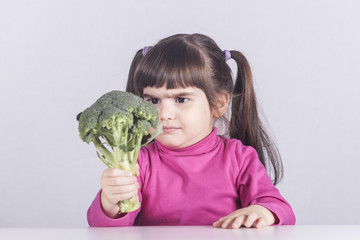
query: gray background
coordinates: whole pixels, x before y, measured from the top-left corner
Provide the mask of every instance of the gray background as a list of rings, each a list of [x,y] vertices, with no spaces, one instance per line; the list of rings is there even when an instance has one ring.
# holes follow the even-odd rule
[[[39,0],[29,1],[1,0],[0,5],[0,120],[1,127],[0,150],[0,227],[70,227],[87,226],[86,211],[100,187],[99,181],[105,166],[96,156],[94,146],[83,143],[78,137],[76,115],[105,92],[115,89],[123,90],[132,58],[137,50],[175,33],[204,33],[215,39],[221,48],[240,50],[246,55],[252,67],[258,99],[274,137],[282,154],[285,168],[285,179],[278,187],[283,195],[291,204],[297,217],[297,224],[360,224],[359,188],[360,178],[359,143],[360,63],[360,2],[347,0],[315,1],[231,1],[187,0],[177,1],[65,0],[53,1]]]

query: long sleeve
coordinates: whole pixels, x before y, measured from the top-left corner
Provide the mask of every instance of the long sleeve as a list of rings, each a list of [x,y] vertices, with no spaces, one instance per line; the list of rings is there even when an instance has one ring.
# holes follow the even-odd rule
[[[173,225],[210,225],[217,220],[240,208],[255,204],[261,205],[273,212],[279,221],[275,224],[295,224],[295,217],[291,208],[272,183],[265,169],[259,160],[256,152],[253,148],[242,145],[241,141],[218,136],[216,127],[213,132],[207,137],[197,143],[182,149],[170,149],[155,141],[140,149],[138,161],[140,169],[138,180],[140,187],[138,192],[141,209],[133,212],[121,215],[116,219],[109,218],[105,215],[101,206],[99,192],[89,208],[87,216],[89,225],[98,227],[111,226],[119,227],[124,226]]]
[[[239,163],[240,171],[237,181],[237,187],[239,190],[240,199],[242,207],[246,207],[255,204],[263,206],[275,214],[278,220],[277,225],[291,225],[295,224],[295,216],[291,207],[287,201],[281,196],[279,191],[273,184],[264,167],[260,161],[256,152],[252,147],[246,147],[242,146],[238,152],[238,158],[243,160]]]
[[[109,217],[104,213],[102,208],[101,205],[100,197],[101,189],[97,194],[91,205],[88,210],[87,214],[87,218],[88,222],[91,227],[113,227],[128,226],[132,226],[137,215],[140,211],[140,208],[136,211],[124,214],[122,214],[119,218],[115,218],[115,219]]]

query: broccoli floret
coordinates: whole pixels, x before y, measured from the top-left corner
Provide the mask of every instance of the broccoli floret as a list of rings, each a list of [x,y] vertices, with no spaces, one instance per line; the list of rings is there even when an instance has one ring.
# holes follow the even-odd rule
[[[130,172],[135,174],[135,167],[140,149],[142,144],[143,137],[149,135],[151,127],[157,128],[155,132],[148,141],[149,142],[162,132],[162,126],[157,127],[158,119],[158,113],[154,105],[131,93],[119,91],[115,90],[105,94],[99,98],[96,102],[77,116],[79,123],[79,128],[80,138],[87,143],[93,143],[98,150],[97,155],[108,167],[116,167]],[[131,199],[119,202],[120,212],[124,213],[133,211],[140,207],[138,196],[136,196]]]

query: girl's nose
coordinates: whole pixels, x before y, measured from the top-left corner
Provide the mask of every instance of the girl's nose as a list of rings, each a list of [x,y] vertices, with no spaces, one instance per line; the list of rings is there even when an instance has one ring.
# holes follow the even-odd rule
[[[159,120],[163,121],[172,120],[175,118],[175,115],[173,107],[169,104],[164,103],[162,104],[161,105],[159,109],[158,107],[159,115]]]

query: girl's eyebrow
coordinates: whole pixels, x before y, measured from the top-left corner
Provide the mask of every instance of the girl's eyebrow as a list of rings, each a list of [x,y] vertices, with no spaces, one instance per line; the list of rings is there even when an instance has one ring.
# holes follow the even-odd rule
[[[194,96],[195,94],[196,93],[188,92],[178,92],[180,93],[169,94],[165,94],[165,97],[168,98],[183,97]],[[156,96],[149,94],[144,93],[143,96],[143,98],[158,98],[158,96]]]

